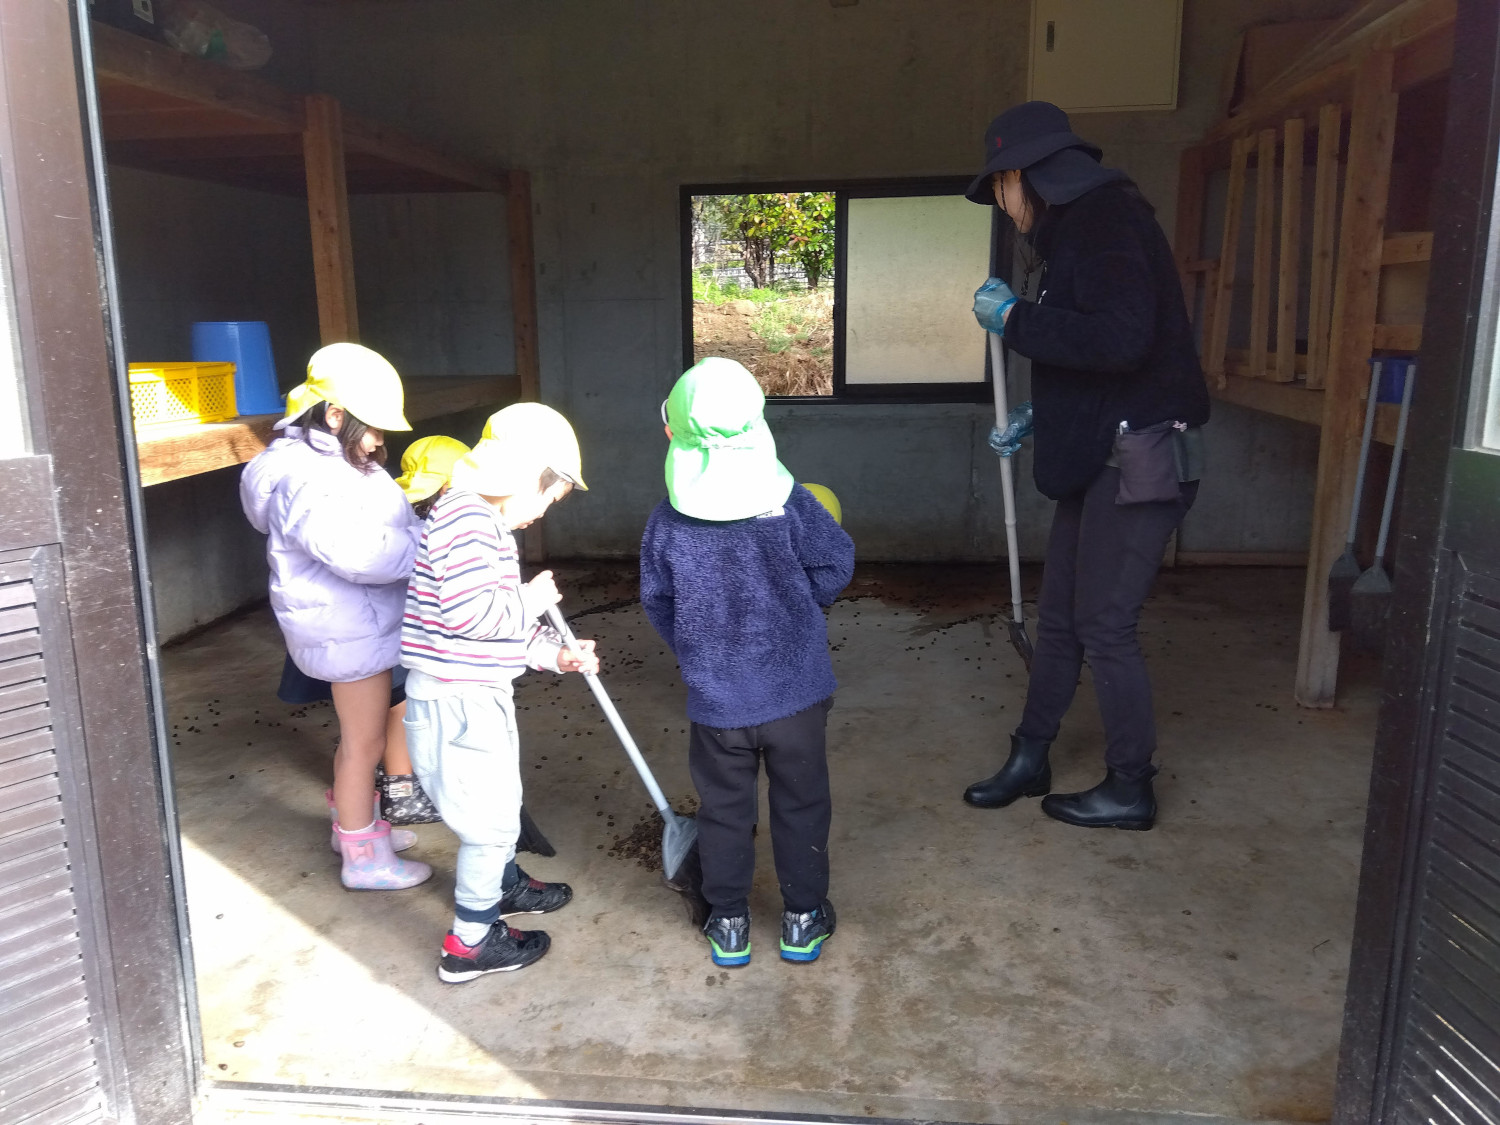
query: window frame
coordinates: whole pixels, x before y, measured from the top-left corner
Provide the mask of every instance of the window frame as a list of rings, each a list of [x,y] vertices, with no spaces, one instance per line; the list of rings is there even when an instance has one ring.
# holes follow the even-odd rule
[[[681,185],[679,207],[683,367],[690,367],[695,361],[692,284],[692,199],[696,196],[799,192],[830,192],[835,194],[835,251],[833,357],[833,394],[813,396],[769,396],[767,402],[775,405],[924,404],[985,404],[993,401],[992,378],[988,354],[976,324],[976,348],[984,348],[985,378],[980,382],[847,384],[845,373],[845,314],[847,294],[847,245],[848,203],[850,199],[963,195],[971,176],[930,176],[881,179],[809,180]],[[1000,224],[992,224],[990,259],[995,260],[995,231]]]

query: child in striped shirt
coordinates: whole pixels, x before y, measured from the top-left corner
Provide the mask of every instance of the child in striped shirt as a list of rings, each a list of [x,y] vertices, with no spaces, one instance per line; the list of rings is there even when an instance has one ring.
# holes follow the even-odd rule
[[[444,942],[437,973],[442,981],[458,984],[486,973],[520,969],[543,956],[551,943],[545,932],[512,930],[504,921],[505,915],[551,912],[571,901],[571,887],[530,879],[515,863],[522,794],[512,681],[527,668],[591,673],[599,668],[592,641],[581,641],[573,652],[541,618],[561,598],[550,570],[523,584],[513,531],[530,525],[574,488],[583,489],[579,448],[571,426],[559,413],[538,403],[512,405],[492,416],[478,445],[455,464],[450,489],[435,503],[424,526],[408,590],[402,633],[402,663],[408,670],[405,726],[411,762],[422,786],[458,839],[454,923]]]

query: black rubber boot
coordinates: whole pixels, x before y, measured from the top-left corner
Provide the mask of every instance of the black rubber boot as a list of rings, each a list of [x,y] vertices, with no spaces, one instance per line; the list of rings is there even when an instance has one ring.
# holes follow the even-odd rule
[[[1156,811],[1156,805],[1151,777],[1131,780],[1110,769],[1103,782],[1091,789],[1079,793],[1050,795],[1042,801],[1042,812],[1051,818],[1081,827],[1106,827],[1143,831],[1153,828]]]
[[[1051,792],[1051,775],[1048,757],[1051,742],[1011,735],[1011,754],[1000,770],[990,778],[970,785],[964,793],[965,803],[982,808],[999,808],[1007,806],[1019,798],[1042,796]]]

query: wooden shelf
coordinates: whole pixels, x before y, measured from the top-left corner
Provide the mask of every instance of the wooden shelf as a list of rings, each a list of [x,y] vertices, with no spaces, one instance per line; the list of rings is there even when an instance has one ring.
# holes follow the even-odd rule
[[[264,449],[272,437],[272,427],[280,415],[243,416],[223,423],[152,426],[137,430],[136,442],[141,485],[149,486],[244,463]],[[488,405],[496,409],[519,399],[520,383],[515,375],[466,377],[407,377],[406,416],[413,424]]]
[[[90,27],[106,152],[111,163],[296,196],[306,194],[303,140],[306,117],[304,97],[284,90],[260,78],[182,54],[163,45],[95,21]],[[389,128],[345,113],[341,118],[349,193],[508,192],[510,175],[448,154]]]
[[[1217,387],[1211,377],[1209,383],[1210,394],[1221,401],[1315,426],[1322,426],[1325,394],[1320,390],[1310,390],[1300,383],[1278,383],[1270,380],[1227,374],[1224,387]],[[1395,404],[1377,404],[1374,440],[1384,445],[1394,445],[1399,409]]]

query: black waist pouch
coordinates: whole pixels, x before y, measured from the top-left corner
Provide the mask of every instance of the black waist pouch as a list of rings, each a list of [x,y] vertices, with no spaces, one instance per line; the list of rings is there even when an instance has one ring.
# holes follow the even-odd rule
[[[1120,481],[1115,503],[1121,505],[1173,501],[1180,497],[1179,459],[1177,449],[1178,431],[1175,423],[1168,421],[1137,430],[1125,429],[1117,435],[1114,448],[1114,458],[1120,471]]]

